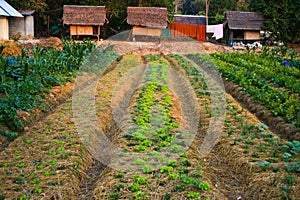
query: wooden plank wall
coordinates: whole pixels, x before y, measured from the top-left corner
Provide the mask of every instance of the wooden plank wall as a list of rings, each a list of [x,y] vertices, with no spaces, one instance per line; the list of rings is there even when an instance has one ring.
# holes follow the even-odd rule
[[[245,31],[244,34],[244,39],[247,40],[260,40],[260,31]]]
[[[93,26],[70,26],[70,34],[71,36],[78,35],[93,35]]]

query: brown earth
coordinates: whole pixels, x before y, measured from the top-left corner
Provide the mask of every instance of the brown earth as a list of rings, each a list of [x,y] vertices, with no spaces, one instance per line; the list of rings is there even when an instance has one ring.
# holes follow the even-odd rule
[[[208,54],[220,52],[221,53],[234,51],[232,47],[214,44],[209,42],[205,42],[189,41],[187,42],[183,41],[179,42],[174,42],[164,41],[160,43],[148,42],[135,42],[113,41],[108,41],[104,41],[98,42],[98,46],[99,45],[107,46],[108,44],[115,45],[115,50],[122,55],[125,54],[137,53],[141,55],[144,55],[148,53],[160,53],[167,54],[174,53],[178,54],[197,53],[208,53]]]
[[[269,180],[277,176],[272,173],[255,173],[258,169],[251,164],[251,159],[245,159],[241,148],[231,146],[232,140],[224,134],[221,141],[214,150],[203,162],[203,177],[209,181],[213,187],[212,193],[216,199],[236,199],[240,198],[245,199],[250,196],[255,196],[259,198],[260,194],[264,193],[266,197],[273,197],[277,195],[278,191],[270,191],[267,195]],[[67,119],[64,119],[64,115],[59,115],[59,113],[64,113],[67,109],[71,109],[71,103],[69,98],[74,87],[74,83],[68,83],[64,86],[54,87],[46,98],[51,104],[49,113],[42,113],[39,109],[33,114],[19,112],[20,116],[26,121],[30,121],[30,118],[34,118],[33,122],[26,129],[26,135],[30,136],[34,138],[38,137],[37,133],[43,134],[50,126],[55,127],[51,132],[54,136],[48,135],[43,145],[45,146],[47,142],[50,142],[60,137],[60,131],[63,129],[67,130],[69,126],[59,126],[66,120],[66,125],[73,125],[71,114],[67,114]],[[169,53],[192,52],[199,50],[209,53],[231,51],[230,48],[222,47],[210,43],[196,44],[185,43],[183,48],[182,43],[171,44],[167,43],[160,46],[154,43],[153,44],[116,42],[116,48],[121,54],[134,53],[144,55],[148,53]],[[85,188],[85,184],[89,178],[87,175],[93,176],[95,174],[86,172],[87,168],[92,166],[92,163],[97,163],[96,161],[92,161],[91,156],[84,149],[86,157],[79,161],[82,165],[79,170],[79,176],[74,174],[63,176],[60,172],[56,178],[57,180],[64,179],[66,183],[74,181],[74,185],[66,185],[62,187],[53,187],[45,186],[45,192],[38,198],[46,199],[46,196],[53,196],[51,190],[60,189],[53,193],[56,198],[64,198],[68,197],[77,198],[73,192],[78,193],[80,197],[86,197],[84,190],[89,190],[92,188]],[[238,108],[243,110],[242,115],[247,117],[247,122],[255,124],[261,122],[258,118],[245,109],[227,94],[227,98],[231,100],[232,104]],[[3,154],[7,160],[13,160],[8,156],[13,154],[12,149],[18,144],[23,145],[24,153],[28,145],[24,144],[25,135],[12,144],[10,148]],[[107,85],[100,86],[103,93],[110,97],[111,88],[108,81]],[[38,152],[31,150],[23,156],[31,159],[31,155],[38,155]],[[198,151],[197,143],[201,144],[201,135],[200,139],[192,146],[191,150]],[[203,125],[203,130],[205,130],[210,118],[203,118],[207,121]],[[73,129],[72,135],[78,143],[79,141]],[[112,83],[114,79],[108,76],[104,78]],[[61,103],[68,100],[63,106],[58,106],[58,110],[54,108]],[[106,103],[110,100],[99,101],[101,105]],[[92,186],[94,190],[98,183],[94,182]],[[117,78],[120,72],[113,72]],[[78,150],[74,147],[73,151],[79,154]],[[63,166],[67,163],[64,161],[60,161]],[[109,120],[109,116],[101,115]],[[96,170],[104,166],[96,166]],[[78,187],[80,181],[82,186]],[[104,41],[102,44],[108,45]],[[68,170],[72,170],[70,165]],[[41,154],[41,160],[43,159]]]

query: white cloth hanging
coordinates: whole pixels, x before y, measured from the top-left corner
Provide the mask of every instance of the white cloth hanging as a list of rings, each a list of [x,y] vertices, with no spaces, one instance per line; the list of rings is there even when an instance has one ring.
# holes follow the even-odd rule
[[[223,38],[223,24],[217,24],[219,25],[214,25],[214,33],[212,37],[215,37],[216,39],[217,40],[221,38]]]

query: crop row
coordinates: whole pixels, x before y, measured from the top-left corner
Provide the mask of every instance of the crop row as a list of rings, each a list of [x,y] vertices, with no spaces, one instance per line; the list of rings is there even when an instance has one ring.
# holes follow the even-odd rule
[[[268,130],[268,126],[258,122],[248,121],[249,117],[243,108],[237,106],[232,99],[227,98],[227,105],[226,110],[227,116],[225,120],[225,125],[223,131],[227,133],[228,138],[224,137],[221,143],[227,140],[231,144],[230,149],[237,147],[236,151],[243,151],[238,155],[244,159],[248,159],[248,163],[255,163],[254,168],[252,167],[251,178],[256,176],[260,177],[267,172],[270,177],[272,173],[275,178],[270,178],[269,182],[270,188],[267,188],[268,194],[259,193],[258,196],[266,195],[270,195],[273,186],[280,193],[284,199],[293,199],[297,193],[295,186],[299,181],[300,163],[299,157],[300,149],[300,141],[285,141],[279,138],[273,133]],[[179,55],[169,55],[170,58],[175,58],[178,64],[184,68],[190,81],[196,91],[203,91],[208,88],[203,87],[204,83],[204,79],[200,78],[201,71],[200,71],[187,59]],[[207,99],[211,98],[209,92],[197,92],[198,97],[201,98],[201,102],[204,103],[206,98]],[[257,192],[261,191],[262,183],[257,186],[252,185],[253,192]],[[198,57],[197,61],[202,61],[202,64],[205,63],[211,64],[204,55],[202,59]],[[205,106],[206,112],[209,113],[210,108]],[[246,175],[250,172],[244,171],[242,173]],[[240,159],[235,157],[235,161]]]
[[[218,69],[221,75],[224,79],[229,80],[237,84],[242,87],[245,92],[253,96],[256,101],[265,106],[276,116],[280,116],[284,118],[288,122],[294,124],[296,128],[300,128],[300,119],[299,115],[300,109],[299,94],[292,94],[292,95],[287,92],[283,92],[278,89],[271,86],[265,81],[261,79],[256,75],[244,68],[216,59],[210,60],[205,58],[201,55],[189,55],[189,57],[197,62],[204,63],[208,65],[215,65]]]
[[[234,53],[228,53],[226,54],[217,54],[211,55],[215,58],[220,60],[225,61],[239,67],[243,68],[248,71],[253,73],[254,76],[260,76],[265,79],[281,87],[284,87],[290,90],[294,93],[300,93],[300,70],[296,68],[291,68],[286,66],[282,66],[272,60],[265,58],[260,57],[262,56],[244,54]]]
[[[135,96],[133,106],[131,110],[132,121],[136,126],[123,135],[127,145],[126,150],[136,156],[132,162],[133,168],[137,168],[138,171],[133,173],[126,170],[119,172],[114,178],[116,183],[114,188],[109,188],[109,199],[129,198],[138,199],[149,199],[152,194],[154,187],[165,188],[164,193],[159,193],[163,199],[168,199],[175,198],[181,195],[187,198],[200,198],[200,191],[207,191],[211,188],[209,183],[201,180],[200,172],[190,159],[188,153],[183,149],[187,146],[182,139],[187,134],[178,129],[179,123],[171,114],[174,106],[173,101],[174,96],[167,84],[169,82],[167,73],[169,64],[159,56],[155,55],[148,55],[150,62],[144,78],[145,83]],[[195,161],[198,166],[200,161]]]
[[[34,124],[23,134],[18,137],[13,137],[14,141],[11,141],[10,145],[0,153],[0,199],[18,199],[22,200],[33,199],[55,199],[59,198],[63,199],[74,198],[79,191],[80,181],[86,177],[85,170],[92,165],[92,157],[82,143],[78,135],[78,131],[75,126],[71,99],[67,99],[66,102],[61,104],[54,113],[50,114],[40,121]],[[95,53],[94,57],[100,60],[93,69],[103,69],[115,59],[118,57],[116,53],[110,49],[106,49],[106,52],[100,48],[101,54]],[[127,57],[120,65],[121,67],[131,60]],[[84,45],[82,48],[85,49]]]
[[[17,111],[26,111],[28,112],[34,108],[40,107],[44,105],[43,99],[53,86],[61,85],[68,81],[72,81],[72,80],[80,66],[81,63],[85,58],[95,47],[94,43],[87,41],[81,43],[77,43],[70,41],[65,41],[63,44],[63,50],[57,50],[53,48],[36,47],[32,49],[22,49],[22,55],[20,56],[6,57],[0,53],[0,79],[1,83],[0,88],[0,93],[2,97],[0,100],[0,125],[8,126],[11,130],[19,130],[23,128],[24,123],[17,115]]]

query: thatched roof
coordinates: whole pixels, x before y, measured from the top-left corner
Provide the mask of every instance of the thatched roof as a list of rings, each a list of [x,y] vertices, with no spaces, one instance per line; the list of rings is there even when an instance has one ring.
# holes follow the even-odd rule
[[[147,27],[156,28],[166,28],[167,26],[167,8],[159,7],[128,7],[127,10],[127,15],[128,13],[127,19],[127,23],[131,25],[143,26]]]
[[[204,16],[187,15],[186,15],[174,15],[174,21],[175,23],[186,24],[202,25],[206,25],[206,17]]]
[[[64,24],[71,25],[104,25],[106,18],[106,14],[105,7],[103,6],[74,6],[66,5],[64,6],[63,15],[63,20]]]
[[[232,11],[227,11],[226,14],[226,23],[228,23],[228,25],[229,29],[234,30],[261,30],[263,27],[264,23],[264,19],[262,14],[257,12],[250,12]]]

